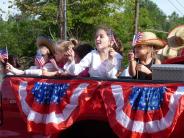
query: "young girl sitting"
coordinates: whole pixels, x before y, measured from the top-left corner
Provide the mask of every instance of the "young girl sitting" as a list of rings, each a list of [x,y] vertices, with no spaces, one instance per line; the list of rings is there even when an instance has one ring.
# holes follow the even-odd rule
[[[73,48],[73,49],[75,53],[75,58],[74,56],[75,63],[79,63],[85,56],[93,50],[94,50],[94,49],[91,45],[87,43],[82,43],[84,44],[79,44],[79,45]],[[89,68],[86,68],[85,70],[81,72],[78,76],[81,77],[89,77],[90,76],[89,73]]]
[[[9,63],[7,63],[6,69],[10,72],[14,74],[15,75],[34,75],[41,76],[45,70],[50,71],[55,71],[56,69],[54,65],[50,61],[51,58],[53,58],[54,50],[52,41],[46,37],[38,37],[37,41],[36,43],[38,47],[37,52],[35,59],[35,66],[31,66],[30,68],[25,70],[21,70],[17,69],[14,67]],[[43,74],[46,76],[47,76],[47,74]]]
[[[63,68],[68,59],[67,55],[66,57],[66,53],[69,49],[73,49],[77,44],[78,46],[78,43],[73,43],[73,40],[71,41],[60,40],[56,42],[55,47],[55,58],[57,63],[60,68]]]
[[[51,62],[55,65],[56,69],[55,71],[44,70],[43,73],[43,75],[50,76],[54,76],[58,75],[67,76],[68,74],[69,73],[65,72],[64,67],[65,63],[67,62],[68,58],[66,55],[66,53],[71,47],[71,49],[75,47],[78,43],[72,39],[71,41],[59,40],[55,43],[54,47],[55,51],[54,58],[55,56],[55,61],[53,61]]]
[[[164,47],[165,45],[165,43],[159,39],[158,39],[154,33],[150,32],[138,32],[140,33],[136,34],[136,39],[134,43],[134,51],[130,51],[128,55],[129,65],[129,73],[133,78],[145,80],[145,79],[147,80],[152,78],[152,73],[151,68],[150,70],[152,64],[161,64],[160,60],[155,57],[154,54],[154,50],[157,50]]]
[[[89,53],[78,63],[75,62],[74,57],[74,52],[72,49],[68,50],[67,55],[68,56],[69,56],[67,64],[65,64],[65,68],[68,73],[72,75],[77,75],[79,74],[87,68],[89,68],[89,71],[90,77],[112,78],[116,78],[116,74],[120,67],[121,66],[122,56],[113,49],[113,45],[116,45],[116,47],[119,47],[114,37],[112,30],[106,27],[99,27],[96,32],[95,38],[96,50],[93,50]]]

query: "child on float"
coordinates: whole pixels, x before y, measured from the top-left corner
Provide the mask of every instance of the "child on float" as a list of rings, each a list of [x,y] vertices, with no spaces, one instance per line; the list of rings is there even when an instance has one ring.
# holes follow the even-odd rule
[[[76,40],[74,44],[73,42],[75,41],[58,40],[59,41],[55,42],[54,46],[55,52],[54,56],[55,58],[55,64],[56,70],[54,71],[46,71],[48,70],[43,71],[44,76],[46,73],[48,77],[49,76],[57,76],[55,75],[67,76],[68,74],[69,73],[65,72],[64,67],[65,63],[67,62],[68,58],[66,55],[66,53],[71,47],[71,49],[75,47],[78,44]]]
[[[74,56],[75,63],[79,63],[85,56],[93,50],[94,50],[94,49],[91,45],[87,43],[82,43],[84,44],[79,44],[79,45],[73,48],[73,49],[75,53],[75,58]],[[86,68],[85,70],[81,72],[78,76],[81,77],[89,77],[90,76],[89,73],[89,68]]]
[[[161,61],[155,57],[157,56],[154,55],[154,51],[162,48],[166,45],[165,44],[162,40],[158,39],[156,35],[154,33],[150,32],[139,32],[136,37],[137,40],[134,43],[134,50],[129,52],[128,54],[129,66],[129,74],[135,79],[148,80],[152,78],[152,72],[150,68],[151,68],[152,64],[161,64]]]
[[[73,48],[78,45],[78,43],[72,43],[74,42],[73,40],[71,41],[60,40],[56,42],[55,47],[55,58],[57,63],[60,68],[63,68],[66,63],[68,59],[67,54],[66,56],[66,52],[70,49],[74,49]]]
[[[80,61],[83,57],[94,49],[90,44],[84,43],[82,44],[76,43],[77,41],[74,42],[73,39],[72,40],[66,41],[58,40],[60,41],[56,42],[55,47],[55,57],[58,67],[58,71],[52,72],[46,72],[52,76],[58,75],[63,76],[69,76],[71,75],[66,72],[68,71],[65,71],[65,66],[63,65],[67,62],[68,58],[68,55],[67,57],[66,53],[69,49],[73,49],[75,53],[75,55],[74,59],[76,63],[80,62]],[[78,75],[78,76],[83,77],[89,77],[88,69],[86,67],[86,70],[85,70]]]
[[[87,68],[89,68],[89,71],[90,77],[112,78],[117,78],[116,75],[116,74],[120,67],[121,66],[122,56],[113,49],[113,46],[116,45],[115,47],[120,47],[120,45],[117,45],[116,39],[111,29],[107,27],[103,26],[97,29],[95,37],[96,50],[93,50],[89,53],[78,63],[75,62],[74,57],[75,55],[73,49],[68,50],[67,55],[69,58],[67,64],[65,64],[65,68],[69,74],[73,75],[77,75],[79,74]]]
[[[168,45],[164,47],[164,48],[158,51],[158,55],[159,57],[163,62],[163,63],[167,62],[167,59],[170,59],[178,57],[184,56],[184,25],[180,25],[176,27],[170,31],[167,37],[167,39]]]
[[[15,75],[32,75],[41,76],[45,70],[48,71],[56,71],[56,69],[55,65],[51,62],[50,63],[50,59],[53,59],[54,52],[53,43],[49,38],[41,36],[42,37],[38,37],[36,42],[37,46],[37,53],[35,57],[35,65],[30,67],[29,69],[24,70],[20,70],[14,67],[9,63],[7,63],[6,70],[14,74]],[[43,57],[42,58],[42,64],[39,63],[36,57],[37,56]],[[43,74],[46,76],[47,76],[47,74]]]

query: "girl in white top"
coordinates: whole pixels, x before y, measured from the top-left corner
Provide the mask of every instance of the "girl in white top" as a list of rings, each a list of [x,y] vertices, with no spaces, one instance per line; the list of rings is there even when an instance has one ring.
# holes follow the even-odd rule
[[[115,52],[114,48],[115,49],[120,49],[119,46],[118,46],[113,33],[112,30],[106,27],[99,27],[96,32],[95,38],[96,50],[93,50],[89,53],[77,64],[75,63],[74,58],[74,52],[72,49],[68,50],[67,55],[69,56],[69,60],[68,61],[65,65],[64,68],[69,74],[73,75],[77,75],[87,68],[88,66],[89,70],[90,77],[110,78],[116,78],[116,74],[119,69],[121,65],[122,57],[119,53]]]
[[[42,59],[43,66],[40,66],[40,65],[36,59],[35,61],[35,65],[30,67],[29,69],[24,70],[20,70],[12,66],[11,64],[7,63],[6,68],[6,69],[10,72],[6,74],[11,75],[34,75],[38,76],[45,75],[43,76],[48,76],[50,75],[44,72],[47,71],[56,71],[56,69],[55,65],[51,62],[50,61],[51,58],[53,58],[54,50],[53,45],[51,40],[45,37],[39,37],[37,40],[37,44],[38,48],[37,53],[38,54],[43,57],[43,61]]]

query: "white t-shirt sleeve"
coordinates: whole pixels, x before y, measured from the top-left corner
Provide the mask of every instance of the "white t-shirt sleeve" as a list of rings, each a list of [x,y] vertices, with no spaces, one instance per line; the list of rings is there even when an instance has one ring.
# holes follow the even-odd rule
[[[41,76],[42,74],[42,69],[26,69],[25,72],[26,75],[28,75]]]
[[[129,70],[129,65],[121,74],[120,76],[125,77],[131,77],[128,70]]]
[[[107,78],[117,78],[116,75],[118,71],[121,67],[122,60],[122,56],[121,56],[118,54],[117,53],[113,60],[113,62],[110,62],[108,59],[107,63],[108,61],[106,70],[107,74]]]
[[[40,69],[36,66],[32,66],[28,69],[27,69],[24,71],[26,75],[40,76],[42,75],[42,69]]]
[[[85,70],[85,68],[89,67],[91,63],[92,59],[92,53],[91,52],[89,53],[77,64],[74,63],[76,62],[69,63],[71,64],[67,63],[64,65],[64,69],[70,74],[75,76],[79,74],[84,70]]]
[[[56,70],[55,66],[51,63],[47,63],[43,66],[43,70],[52,71],[50,72],[55,71],[56,71]]]

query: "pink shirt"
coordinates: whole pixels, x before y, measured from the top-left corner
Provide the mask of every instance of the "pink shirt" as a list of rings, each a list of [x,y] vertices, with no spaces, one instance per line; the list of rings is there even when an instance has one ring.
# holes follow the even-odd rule
[[[78,76],[81,77],[90,77],[88,70],[89,72],[89,68],[86,68],[85,70],[81,72]]]

